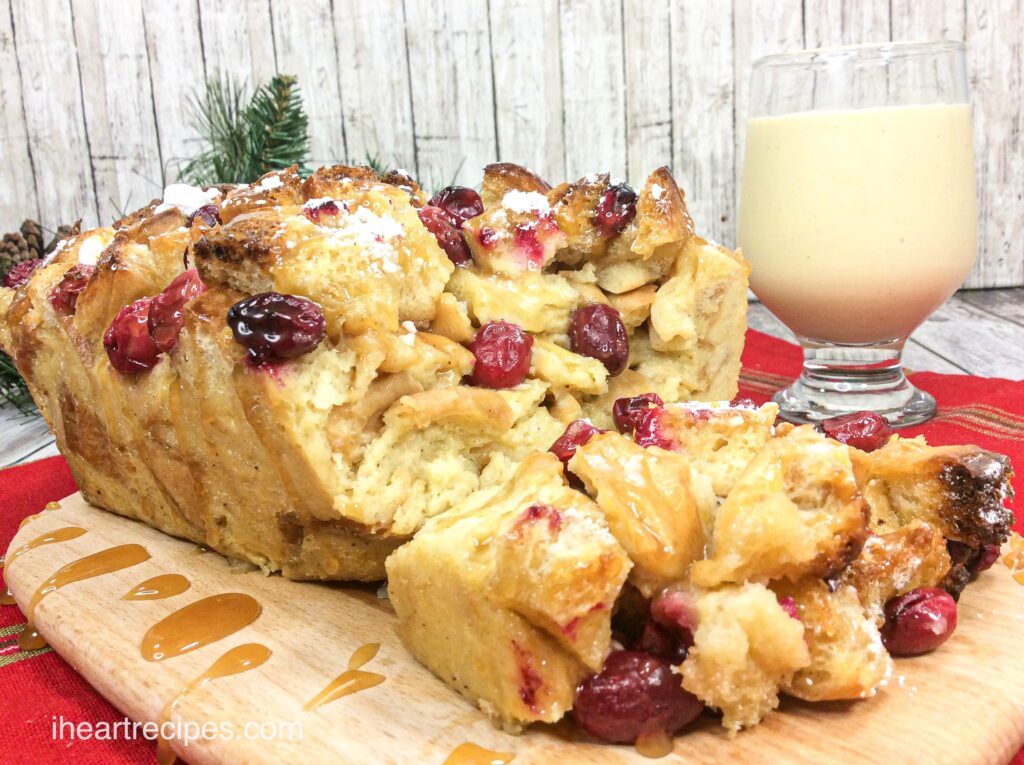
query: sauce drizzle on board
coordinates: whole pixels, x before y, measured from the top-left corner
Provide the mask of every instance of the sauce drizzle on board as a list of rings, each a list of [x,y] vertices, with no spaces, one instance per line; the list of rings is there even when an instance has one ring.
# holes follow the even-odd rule
[[[190,582],[185,576],[178,574],[162,574],[146,580],[136,585],[122,596],[121,600],[132,601],[141,601],[165,599],[185,592],[190,586]]]
[[[32,650],[44,647],[46,642],[35,629],[32,622],[35,609],[44,597],[69,584],[127,568],[148,560],[150,556],[143,546],[136,544],[126,544],[109,548],[74,561],[60,568],[36,590],[29,603],[26,615],[28,623],[19,636],[19,647],[23,650]]]
[[[214,680],[248,671],[261,665],[270,658],[272,651],[267,646],[256,643],[246,643],[231,649],[224,653],[204,672],[189,682],[163,707],[158,720],[160,730],[164,728],[164,723],[168,722],[177,704],[189,694]],[[157,744],[157,760],[160,765],[170,765],[175,762],[176,756],[170,747],[169,741],[161,736]]]
[[[223,593],[201,599],[173,612],[150,628],[143,638],[141,646],[142,656],[148,661],[160,661],[186,653],[224,638],[252,623],[261,614],[261,606],[252,596],[241,593]]]
[[[78,538],[88,532],[84,528],[71,526],[57,529],[43,534],[31,540],[12,552],[9,559],[4,562],[4,569],[22,555],[32,550],[44,545],[67,541]]]
[[[442,765],[506,765],[514,759],[514,755],[510,753],[495,752],[484,748],[470,742],[466,742],[455,748]]]
[[[348,668],[334,679],[321,691],[302,708],[306,711],[312,711],[319,707],[337,699],[375,686],[384,682],[386,678],[381,674],[365,671],[360,668],[375,657],[380,647],[380,643],[368,643],[358,648],[352,655],[348,663]]]

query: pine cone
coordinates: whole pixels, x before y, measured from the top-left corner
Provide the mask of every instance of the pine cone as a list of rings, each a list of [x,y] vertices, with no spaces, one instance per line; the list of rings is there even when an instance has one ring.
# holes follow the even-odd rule
[[[28,242],[19,232],[5,234],[0,245],[0,280],[18,263],[34,256],[30,254]]]
[[[55,235],[45,247],[44,254],[48,254],[52,252],[60,241],[76,235],[80,233],[81,223],[80,219],[71,225],[63,225],[59,226]]]
[[[43,254],[43,239],[42,230],[38,222],[27,218],[22,224],[20,228],[21,235],[26,242],[32,258],[40,258]]]

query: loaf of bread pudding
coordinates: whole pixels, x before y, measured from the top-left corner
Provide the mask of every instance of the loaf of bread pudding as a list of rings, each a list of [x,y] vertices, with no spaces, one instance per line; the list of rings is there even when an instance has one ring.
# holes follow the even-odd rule
[[[711,708],[731,733],[756,724],[787,695],[808,701],[868,698],[891,671],[891,655],[931,651],[955,628],[955,596],[989,564],[1013,522],[1005,501],[1010,469],[1005,459],[971,446],[931,447],[921,439],[890,438],[878,418],[818,429],[776,424],[777,406],[729,401],[735,395],[744,328],[747,266],[739,255],[696,237],[681,192],[665,168],[654,172],[639,192],[597,174],[554,188],[518,165],[488,166],[480,193],[452,186],[429,199],[408,176],[350,167],[324,168],[303,180],[292,170],[270,174],[251,185],[198,189],[180,187],[113,226],[75,235],[52,258],[0,289],[0,346],[14,357],[90,502],[293,578],[375,580],[386,575],[403,642],[420,661],[509,730],[571,716],[591,735],[614,743],[670,734]]]
[[[21,283],[0,289],[0,346],[15,359],[87,498],[94,504],[293,578],[367,580],[383,578],[385,557],[425,523],[484,489],[503,486],[531,452],[546,450],[568,422],[582,416],[607,419],[605,400],[653,390],[668,400],[727,399],[735,395],[744,328],[747,265],[738,254],[696,237],[681,191],[665,167],[654,172],[639,191],[598,174],[553,188],[522,167],[502,163],[485,169],[481,193],[454,186],[429,199],[407,175],[343,166],[323,168],[303,180],[293,169],[266,175],[254,184],[200,189],[174,185],[158,200],[115,224],[76,235]]]

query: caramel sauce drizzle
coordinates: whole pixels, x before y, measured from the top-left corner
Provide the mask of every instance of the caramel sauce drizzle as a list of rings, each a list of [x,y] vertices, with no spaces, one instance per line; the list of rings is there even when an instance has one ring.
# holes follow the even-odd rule
[[[32,521],[42,516],[44,512],[57,510],[61,508],[60,502],[50,502],[45,505],[44,511],[26,516],[19,524],[19,530]]]
[[[126,544],[117,546],[83,557],[60,568],[48,579],[41,584],[30,600],[26,615],[28,623],[19,637],[19,647],[23,650],[32,650],[45,646],[45,641],[36,630],[32,622],[35,609],[44,597],[67,585],[87,579],[121,570],[141,563],[149,559],[151,555],[139,544]]]
[[[170,720],[176,706],[189,694],[214,680],[242,673],[260,666],[270,658],[272,651],[264,645],[256,643],[249,643],[232,648],[219,657],[208,669],[185,685],[163,708],[159,716],[158,723],[161,730],[164,723]],[[170,765],[175,762],[176,756],[171,749],[169,741],[161,737],[157,744],[157,760],[160,765]]]
[[[0,595],[0,605],[15,605],[16,602],[9,588],[8,589],[5,584],[4,591]],[[5,556],[0,555],[0,571],[5,567]]]
[[[664,757],[672,753],[674,747],[674,743],[671,735],[664,731],[653,731],[646,733],[641,733],[635,744],[635,748],[638,753],[649,758],[659,758]]]
[[[304,711],[311,711],[337,699],[375,686],[384,682],[386,678],[381,674],[364,671],[361,668],[375,657],[380,647],[379,643],[370,643],[359,647],[352,655],[348,663],[348,668],[333,680],[321,691],[303,707]]]
[[[466,742],[455,748],[442,765],[506,765],[514,759],[514,754],[491,751],[470,742]]]
[[[132,601],[141,601],[165,599],[185,592],[190,586],[190,582],[185,576],[178,574],[163,574],[148,579],[136,585],[122,596],[121,600]]]
[[[141,648],[142,656],[149,661],[160,661],[186,653],[224,638],[240,630],[254,621],[261,614],[261,606],[252,596],[241,593],[223,593],[198,600],[172,613],[151,627],[143,638]]]
[[[12,553],[9,560],[4,561],[4,568],[25,553],[44,545],[68,541],[79,537],[87,533],[85,528],[71,526],[57,529],[53,531],[44,533],[21,546]]]

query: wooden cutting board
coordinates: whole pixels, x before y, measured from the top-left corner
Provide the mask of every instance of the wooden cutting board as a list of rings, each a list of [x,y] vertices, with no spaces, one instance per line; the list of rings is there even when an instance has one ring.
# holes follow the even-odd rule
[[[513,764],[648,762],[630,747],[597,745],[583,740],[569,724],[533,728],[521,737],[497,731],[484,716],[417,663],[396,638],[394,613],[374,588],[297,583],[232,566],[225,559],[131,521],[91,508],[77,494],[22,527],[8,552],[60,528],[77,527],[87,530],[76,538],[31,549],[9,564],[5,578],[24,612],[36,589],[64,565],[114,546],[140,544],[151,557],[132,566],[67,585],[43,597],[35,612],[35,624],[52,646],[100,692],[134,721],[156,721],[165,705],[224,654],[243,644],[260,643],[272,652],[262,664],[196,688],[176,705],[171,720],[234,724],[235,736],[171,746],[191,763],[368,763],[441,763],[465,741],[514,756]],[[934,655],[897,661],[893,678],[872,700],[814,705],[788,701],[761,726],[729,739],[713,720],[701,720],[675,741],[675,752],[663,762],[821,765],[828,763],[1006,765],[1024,738],[1024,591],[1000,562],[967,591],[961,601],[957,634]],[[145,635],[160,620],[194,601],[225,593],[246,593],[262,606],[257,619],[235,633],[187,653],[160,661],[147,661],[139,649]],[[380,683],[305,712],[303,707],[348,666],[358,648],[379,642],[379,652],[360,651],[354,664]],[[171,572],[188,578],[190,589],[166,599],[128,601],[121,596],[146,579]],[[244,740],[244,723],[301,723],[301,741],[294,728],[274,740]]]

